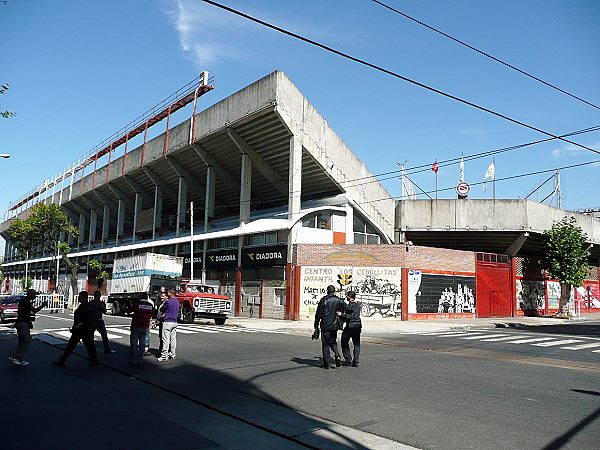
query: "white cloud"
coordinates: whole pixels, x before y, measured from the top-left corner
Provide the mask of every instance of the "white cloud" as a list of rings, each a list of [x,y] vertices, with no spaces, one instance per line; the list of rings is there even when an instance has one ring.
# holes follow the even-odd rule
[[[581,147],[571,144],[567,144],[562,147],[553,149],[551,153],[552,153],[552,157],[556,159],[565,157],[578,156],[583,154],[587,154],[592,155],[593,153]],[[600,141],[596,141],[595,143],[589,144],[581,144],[592,149],[600,151]]]

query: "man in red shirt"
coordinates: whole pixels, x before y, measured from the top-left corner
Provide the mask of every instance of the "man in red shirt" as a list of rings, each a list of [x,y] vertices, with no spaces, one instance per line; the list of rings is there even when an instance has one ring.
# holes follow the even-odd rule
[[[134,366],[138,366],[142,365],[146,341],[149,333],[149,328],[153,309],[152,305],[148,300],[147,294],[145,292],[140,294],[140,298],[133,303],[131,310],[133,314],[130,330],[130,365]]]

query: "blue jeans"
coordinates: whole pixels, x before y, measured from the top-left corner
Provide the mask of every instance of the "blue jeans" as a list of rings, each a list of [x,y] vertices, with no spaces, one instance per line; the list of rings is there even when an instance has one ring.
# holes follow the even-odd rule
[[[135,364],[141,364],[143,360],[143,357],[145,349],[146,340],[149,333],[149,328],[133,328],[133,326],[130,330],[130,363]]]

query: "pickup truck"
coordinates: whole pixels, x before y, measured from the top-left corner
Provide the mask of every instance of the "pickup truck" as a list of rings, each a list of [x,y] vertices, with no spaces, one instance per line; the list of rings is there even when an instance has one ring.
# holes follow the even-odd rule
[[[232,302],[229,296],[217,294],[217,287],[190,281],[181,283],[177,289],[176,296],[180,306],[180,321],[183,323],[193,323],[196,318],[205,318],[214,319],[216,325],[223,325],[231,313],[232,309]]]

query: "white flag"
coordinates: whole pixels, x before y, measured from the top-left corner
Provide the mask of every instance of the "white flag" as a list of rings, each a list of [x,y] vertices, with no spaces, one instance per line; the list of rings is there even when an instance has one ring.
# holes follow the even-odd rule
[[[487,169],[487,170],[484,176],[484,181],[482,186],[484,191],[485,192],[487,188],[487,184],[486,182],[488,179],[495,180],[495,164],[496,163],[492,162]]]
[[[414,190],[414,185],[408,177],[406,173],[405,165],[402,164],[401,174],[402,184],[402,200],[411,199],[416,199],[415,188]]]
[[[464,182],[464,160],[462,154],[461,155],[460,165],[459,174],[459,183]]]

